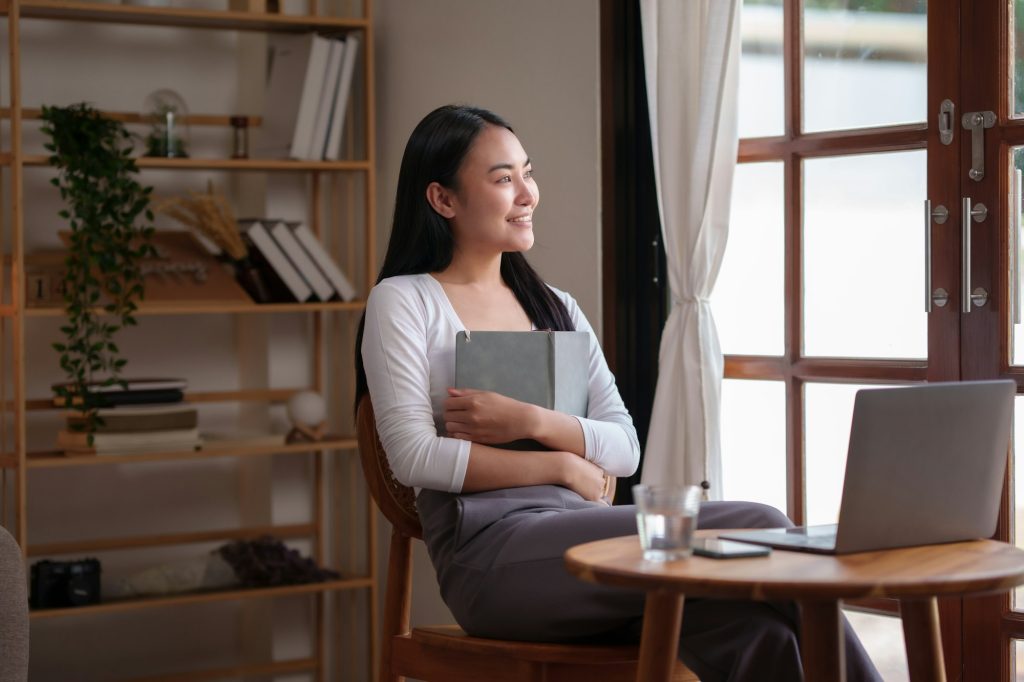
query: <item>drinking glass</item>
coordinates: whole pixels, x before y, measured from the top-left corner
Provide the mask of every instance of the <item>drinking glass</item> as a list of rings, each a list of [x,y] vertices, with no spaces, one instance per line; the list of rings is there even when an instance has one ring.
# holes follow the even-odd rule
[[[636,509],[638,531],[645,561],[668,561],[688,557],[692,552],[692,539],[701,497],[701,489],[697,486],[663,486],[642,484],[632,487]]]

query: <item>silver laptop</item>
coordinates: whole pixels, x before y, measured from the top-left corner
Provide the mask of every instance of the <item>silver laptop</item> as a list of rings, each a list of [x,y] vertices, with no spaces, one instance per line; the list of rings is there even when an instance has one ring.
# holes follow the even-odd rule
[[[1003,480],[1006,468],[1016,384],[1010,380],[926,384],[908,387],[859,390],[856,396],[838,525],[730,532],[720,535],[725,538],[786,549],[839,554],[991,537],[995,531]]]

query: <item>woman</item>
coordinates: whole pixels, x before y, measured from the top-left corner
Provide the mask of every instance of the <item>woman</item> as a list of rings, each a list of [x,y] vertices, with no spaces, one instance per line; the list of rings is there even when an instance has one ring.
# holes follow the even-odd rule
[[[539,641],[568,641],[586,638],[637,638],[645,601],[642,593],[591,585],[566,573],[561,554],[573,544],[636,533],[634,507],[610,507],[602,500],[606,477],[631,475],[640,460],[637,436],[588,322],[571,296],[544,284],[522,255],[534,242],[532,216],[540,197],[529,158],[508,124],[490,111],[463,106],[444,106],[428,114],[412,133],[401,164],[392,234],[377,286],[370,293],[357,347],[357,400],[369,390],[382,443],[397,480],[418,489],[417,503],[426,542],[445,601],[464,630],[478,636]],[[493,393],[453,389],[455,334],[465,329],[515,331],[543,329],[590,331],[588,415],[578,418],[532,406]],[[794,605],[717,600],[687,600],[679,657],[704,680],[802,680]],[[701,506],[699,527],[774,527],[792,525],[779,511],[759,504],[711,502]],[[857,639],[847,628],[848,680],[880,680]],[[502,450],[488,445],[532,437],[551,450],[532,452]]]

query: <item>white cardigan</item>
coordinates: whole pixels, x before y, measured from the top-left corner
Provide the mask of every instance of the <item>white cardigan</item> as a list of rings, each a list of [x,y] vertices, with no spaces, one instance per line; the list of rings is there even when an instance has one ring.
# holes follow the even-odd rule
[[[374,287],[368,298],[361,351],[379,435],[395,476],[404,485],[460,493],[465,478],[471,442],[446,437],[442,418],[447,389],[455,384],[455,336],[465,329],[439,282],[427,273],[387,278]],[[591,332],[588,417],[578,419],[583,428],[586,458],[614,476],[629,476],[639,464],[639,446],[632,420],[624,406],[592,328],[572,296],[552,287],[566,306],[577,331]]]

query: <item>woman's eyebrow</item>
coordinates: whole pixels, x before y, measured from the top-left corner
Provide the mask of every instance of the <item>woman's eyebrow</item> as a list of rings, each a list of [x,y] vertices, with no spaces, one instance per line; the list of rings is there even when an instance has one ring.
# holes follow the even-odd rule
[[[513,170],[513,165],[507,162],[503,162],[493,166],[488,169],[488,173],[492,172],[496,170]],[[531,162],[530,158],[528,156],[522,165],[524,167],[529,166]]]

